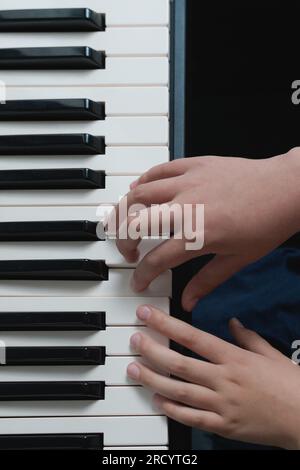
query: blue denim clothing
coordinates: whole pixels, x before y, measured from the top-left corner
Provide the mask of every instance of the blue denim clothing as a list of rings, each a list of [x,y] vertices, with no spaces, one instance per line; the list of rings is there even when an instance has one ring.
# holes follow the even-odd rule
[[[291,345],[293,341],[300,338],[300,240],[295,239],[284,246],[279,248],[264,258],[243,270],[217,289],[210,295],[199,302],[193,313],[193,325],[203,330],[211,333],[228,341],[233,341],[228,329],[229,318],[236,317],[248,328],[253,329],[286,355],[290,357],[293,351]],[[234,443],[212,435],[211,440],[211,448],[219,449],[242,448],[256,448],[242,443]],[[195,432],[194,441],[200,446],[201,436]]]

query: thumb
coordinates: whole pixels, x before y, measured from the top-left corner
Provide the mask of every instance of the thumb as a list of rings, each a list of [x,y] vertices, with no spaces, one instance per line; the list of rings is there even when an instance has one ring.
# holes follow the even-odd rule
[[[237,342],[239,346],[249,351],[271,358],[278,360],[286,358],[280,352],[272,347],[268,342],[255,332],[251,330],[245,328],[238,319],[234,318],[229,323],[230,328],[230,332]]]
[[[183,291],[182,300],[183,308],[188,311],[191,311],[199,300],[209,294],[217,287],[223,283],[248,264],[248,263],[245,259],[235,255],[217,255],[192,278]]]

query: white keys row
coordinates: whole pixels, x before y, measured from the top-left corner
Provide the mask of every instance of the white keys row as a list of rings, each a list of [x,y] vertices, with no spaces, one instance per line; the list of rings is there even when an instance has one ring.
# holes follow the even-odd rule
[[[57,331],[53,332],[49,331],[39,331],[5,332],[7,331],[0,332],[0,340],[4,342],[6,347],[19,347],[57,346],[101,346],[106,347],[106,353],[110,356],[125,356],[134,355],[134,351],[130,348],[130,337],[137,332],[141,332],[151,337],[161,344],[168,346],[168,340],[164,337],[158,334],[144,326],[128,327],[109,327],[105,330],[101,331]]]
[[[116,145],[120,146],[133,145],[168,145],[169,129],[169,125],[167,117],[108,117],[103,121],[87,121],[33,122],[10,122],[4,121],[0,122],[0,136],[7,135],[23,135],[54,134],[66,134],[87,133],[96,136],[101,136],[105,137],[105,142],[107,146]]]
[[[0,206],[76,206],[84,206],[93,205],[97,206],[103,204],[107,205],[118,203],[121,198],[129,192],[131,182],[133,181],[134,177],[120,176],[107,176],[105,183],[105,189],[89,189],[67,190],[0,190]],[[102,155],[98,158],[105,158]]]
[[[31,382],[48,381],[52,382],[61,381],[105,381],[106,385],[111,386],[133,386],[132,382],[128,377],[126,372],[128,365],[134,361],[140,363],[140,358],[128,357],[107,357],[104,366],[41,366],[4,366],[0,368],[0,382]]]
[[[49,157],[43,156],[0,156],[0,170],[34,169],[87,168],[98,171],[105,171],[107,175],[121,176],[130,175],[141,175],[152,167],[169,161],[169,151],[167,146],[143,146],[145,147],[137,146],[133,147],[130,146],[126,147],[106,147],[105,156],[98,155],[86,156],[75,155],[65,156],[53,156]]]
[[[105,399],[93,401],[92,400],[48,401],[0,401],[0,417],[18,417],[77,416],[127,416],[158,415],[160,414],[153,404],[152,393],[140,387],[126,386],[120,387],[105,387]]]
[[[168,445],[168,429],[167,418],[160,416],[147,416],[139,417],[83,417],[39,418],[0,418],[0,434],[8,435],[19,434],[49,434],[72,433],[104,433],[104,446],[163,446]]]
[[[71,259],[81,258],[95,260],[103,260],[109,268],[127,267],[131,268],[138,263],[130,264],[123,257],[116,246],[115,240],[104,240],[106,241],[82,242],[0,242],[0,260],[21,260]],[[145,239],[140,243],[140,260],[150,251],[163,242],[161,240]]]
[[[104,13],[106,16],[106,26],[140,26],[169,25],[169,0],[78,0],[42,0],[25,0],[1,0],[1,10],[22,9],[42,9],[81,8],[89,8],[99,13]]]
[[[116,56],[168,56],[169,52],[169,28],[163,27],[140,28],[142,27],[126,28],[108,28],[102,32],[60,33],[62,32],[50,33],[0,33],[0,44],[9,48],[62,47],[83,47],[90,47],[96,50],[104,51],[107,57]]]
[[[171,285],[172,273],[168,271],[156,278],[148,288],[143,293],[133,293],[131,286],[131,278],[134,271],[130,269],[109,269],[109,280],[100,282],[92,281],[26,281],[2,280],[0,284],[0,297],[7,297],[11,296],[18,297],[76,297],[130,297],[135,296],[140,298],[147,297],[171,297]]]
[[[7,86],[86,86],[137,86],[141,85],[148,86],[167,86],[169,81],[169,60],[165,57],[107,57],[105,69],[101,70],[0,70],[0,81]]]
[[[169,92],[167,87],[77,87],[73,86],[71,87],[63,87],[49,88],[45,89],[41,87],[6,87],[6,100],[26,100],[61,99],[88,99],[105,103],[106,116],[151,115],[163,115],[167,116],[169,112]]]
[[[105,312],[106,322],[106,326],[130,326],[143,324],[136,318],[136,311],[139,305],[144,304],[150,304],[154,305],[158,308],[167,313],[169,312],[169,299],[166,297],[113,297],[109,298],[103,297],[79,297],[75,295],[74,297],[1,297],[0,311],[5,312],[72,312],[90,311],[93,312],[101,311]]]

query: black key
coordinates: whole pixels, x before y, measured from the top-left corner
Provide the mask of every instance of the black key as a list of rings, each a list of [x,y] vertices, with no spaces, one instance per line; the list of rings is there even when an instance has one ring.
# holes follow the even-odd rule
[[[48,99],[44,100],[15,100],[7,101],[0,106],[0,121],[51,121],[66,120],[70,121],[75,120],[90,121],[101,120],[105,120],[105,104],[102,102],[96,102],[89,99]]]
[[[0,171],[0,190],[18,190],[38,190],[61,189],[105,189],[105,173],[101,171],[96,171],[84,168],[81,169],[53,169],[31,170],[6,170]]]
[[[105,53],[102,51],[97,51],[89,47],[83,46],[78,47],[47,47],[25,48],[14,48],[0,49],[0,70],[24,70],[33,69],[48,70],[52,69],[57,70],[62,69],[66,70],[71,69],[105,69]]]
[[[0,222],[0,241],[14,242],[25,241],[23,242],[32,241],[99,241],[97,234],[97,222],[92,222],[82,220],[84,221],[66,221],[14,222]]]
[[[18,401],[59,400],[104,400],[105,388],[104,382],[90,382],[70,381],[68,382],[0,382],[0,401]]]
[[[71,9],[39,9],[17,10],[8,10],[0,11],[0,32],[65,32],[72,31],[76,32],[87,31],[105,31],[105,15],[86,8],[73,8]]]
[[[57,280],[108,281],[108,268],[104,261],[98,261],[83,259],[73,259],[69,260],[28,260],[6,261],[0,261],[0,280]]]
[[[36,135],[10,135],[0,136],[0,155],[70,155],[88,155],[105,154],[105,141],[104,137],[87,134],[40,134]]]
[[[43,450],[92,450],[96,451],[103,450],[103,434],[32,434],[24,435],[20,434],[10,435],[0,435],[0,450],[32,450],[36,451]]]
[[[6,365],[10,366],[21,365],[27,366],[32,365],[40,365],[49,366],[53,365],[57,366],[72,365],[105,365],[105,347],[97,346],[93,347],[6,347]]]
[[[105,312],[0,312],[0,331],[98,331],[105,330],[106,326]]]

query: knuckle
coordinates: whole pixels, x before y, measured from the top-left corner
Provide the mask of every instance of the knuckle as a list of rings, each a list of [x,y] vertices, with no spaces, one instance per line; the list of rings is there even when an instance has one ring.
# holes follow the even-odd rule
[[[185,358],[184,358],[180,356],[173,360],[173,361],[170,368],[171,369],[170,372],[175,375],[181,376],[185,376],[187,372],[187,364]]]
[[[180,384],[174,391],[174,395],[177,401],[181,402],[185,402],[188,400],[189,396],[189,394],[186,386]]]
[[[134,190],[133,188],[132,194],[133,198],[136,202],[141,203],[145,200],[146,194],[146,193],[145,189],[143,185],[139,185],[141,186],[137,186]]]
[[[194,331],[194,329],[191,329],[188,334],[188,336],[186,331],[181,333],[181,337],[180,339],[188,348],[192,348],[198,344],[199,340],[199,335],[197,331]]]
[[[148,268],[155,270],[160,267],[162,266],[162,261],[160,256],[154,251],[155,252],[150,253],[145,257],[145,261],[147,264]]]

